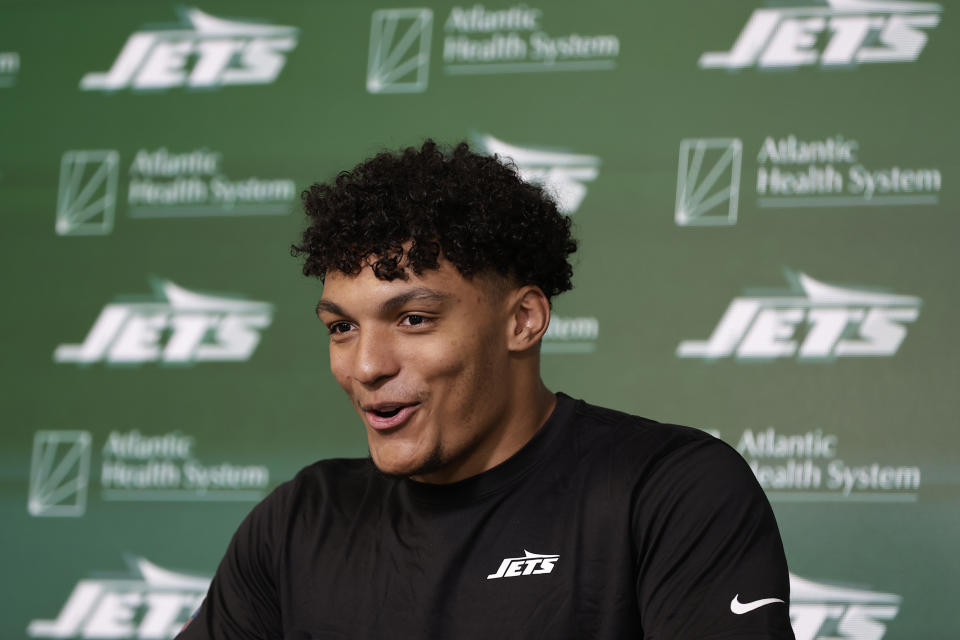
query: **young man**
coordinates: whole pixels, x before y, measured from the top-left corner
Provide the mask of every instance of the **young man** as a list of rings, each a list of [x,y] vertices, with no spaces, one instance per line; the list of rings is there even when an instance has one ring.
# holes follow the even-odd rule
[[[471,152],[465,144],[445,152],[429,141],[420,148],[379,155],[303,194],[310,225],[295,252],[307,255],[303,272],[325,280],[317,314],[330,333],[330,368],[364,422],[371,459],[321,461],[306,468],[257,506],[237,531],[195,621],[179,636],[185,639],[488,638],[793,638],[788,615],[788,576],[780,537],[768,502],[743,460],[728,446],[701,431],[657,422],[593,406],[547,389],[539,376],[539,348],[550,319],[550,298],[570,288],[570,254],[576,250],[569,222],[540,188],[523,182],[509,165]]]

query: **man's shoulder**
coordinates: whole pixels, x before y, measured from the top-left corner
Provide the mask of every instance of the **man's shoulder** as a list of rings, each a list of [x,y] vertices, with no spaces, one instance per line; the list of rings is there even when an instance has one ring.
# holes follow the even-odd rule
[[[740,454],[727,443],[702,429],[659,421],[618,410],[593,405],[583,401],[575,401],[569,424],[572,429],[570,458],[583,473],[616,479],[619,485],[635,488],[641,486],[650,491],[672,486],[677,482],[700,484],[700,493],[710,493],[724,488],[734,491],[754,491],[756,482],[750,469]]]
[[[612,447],[632,455],[641,454],[645,457],[663,455],[689,448],[712,447],[726,447],[725,443],[702,429],[671,423],[662,422],[620,410],[596,405],[580,400],[575,400],[573,408],[571,422],[577,429],[577,439],[585,446],[604,448]]]

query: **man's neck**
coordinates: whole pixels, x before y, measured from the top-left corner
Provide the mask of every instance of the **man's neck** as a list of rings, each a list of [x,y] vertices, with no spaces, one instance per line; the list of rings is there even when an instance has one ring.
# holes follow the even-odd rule
[[[499,426],[479,443],[477,448],[471,451],[469,460],[442,471],[418,476],[411,476],[411,479],[432,484],[446,484],[459,481],[482,473],[496,466],[512,456],[530,441],[551,415],[557,403],[556,395],[547,388],[538,376],[535,385],[517,385],[503,409]]]

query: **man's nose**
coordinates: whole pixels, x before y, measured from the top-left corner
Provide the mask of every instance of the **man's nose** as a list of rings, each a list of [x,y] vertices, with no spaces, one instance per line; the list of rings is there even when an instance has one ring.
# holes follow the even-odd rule
[[[353,377],[359,382],[365,385],[375,385],[397,374],[399,370],[399,359],[396,354],[396,350],[388,331],[368,327],[366,331],[361,329],[356,346]]]

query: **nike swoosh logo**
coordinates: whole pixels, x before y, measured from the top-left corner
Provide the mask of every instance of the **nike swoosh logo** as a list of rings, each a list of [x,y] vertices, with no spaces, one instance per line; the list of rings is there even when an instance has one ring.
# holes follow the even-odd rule
[[[731,612],[737,615],[742,615],[764,606],[775,603],[784,603],[783,599],[775,598],[771,598],[761,599],[746,603],[741,603],[739,600],[739,593],[731,600],[730,607]]]

